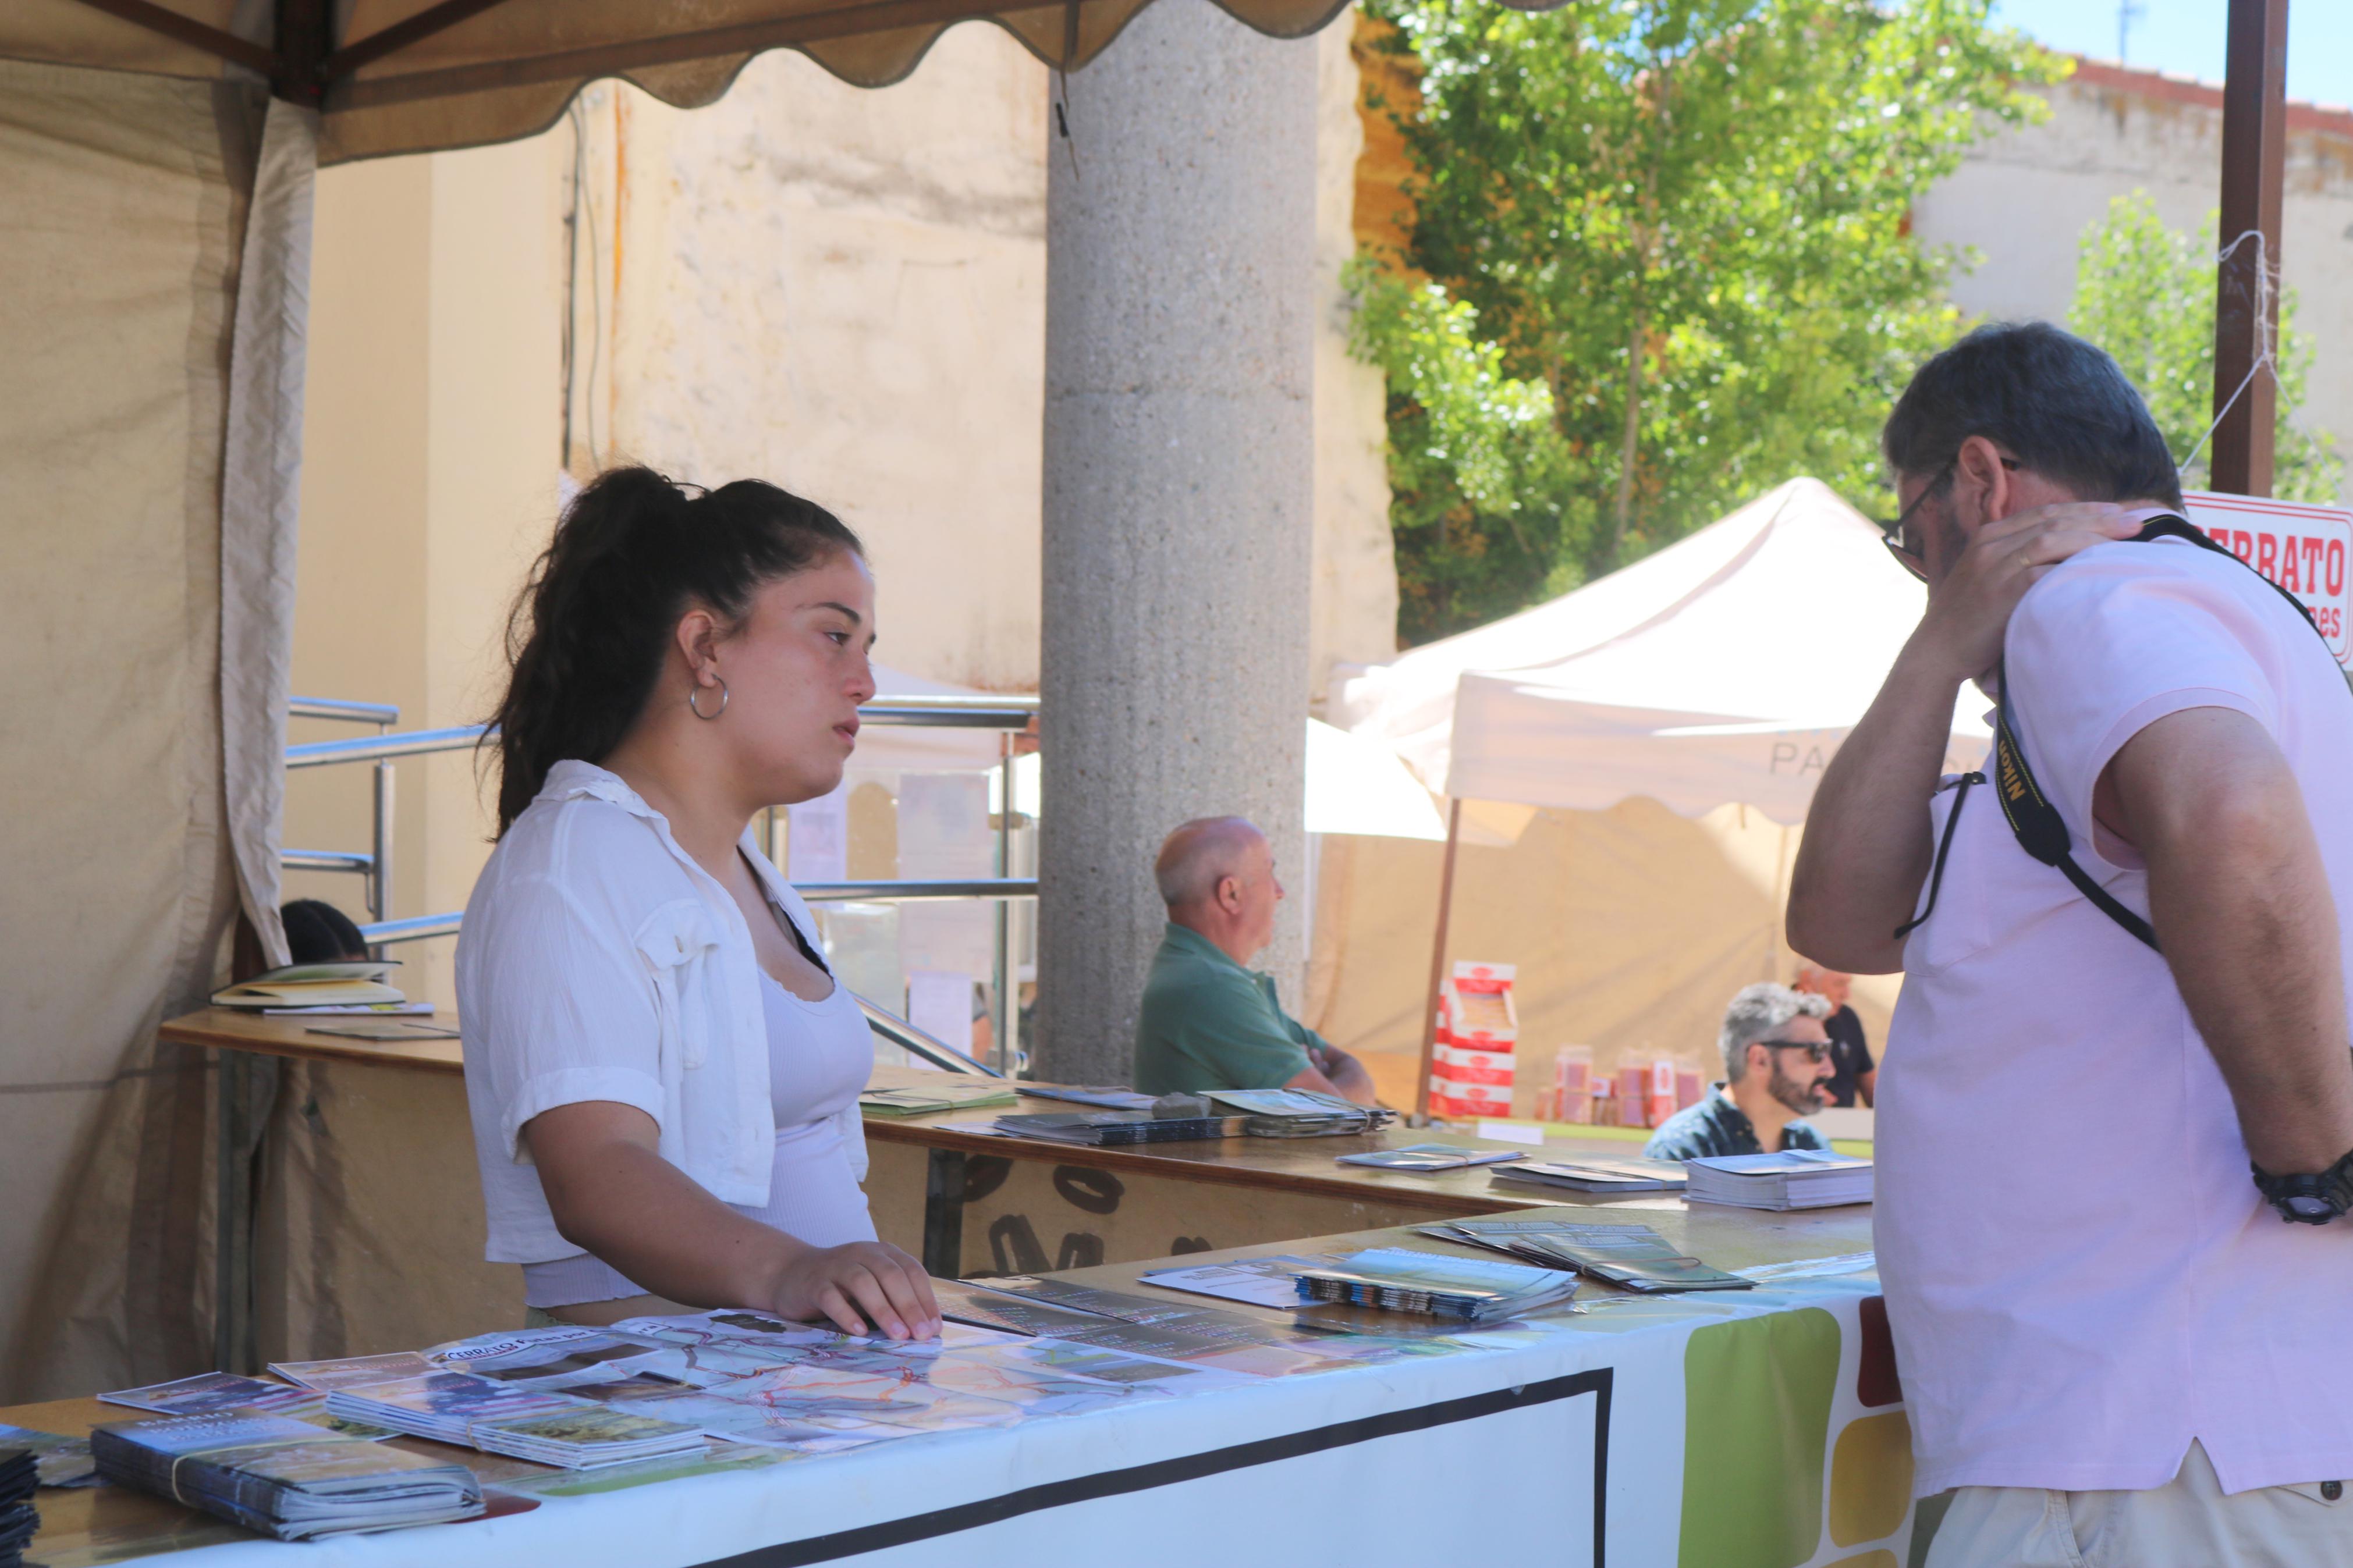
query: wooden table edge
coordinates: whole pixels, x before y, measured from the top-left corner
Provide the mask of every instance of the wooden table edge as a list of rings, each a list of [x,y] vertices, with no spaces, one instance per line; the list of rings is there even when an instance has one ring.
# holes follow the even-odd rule
[[[455,1040],[376,1041],[310,1034],[300,1018],[273,1018],[269,1023],[299,1026],[302,1031],[283,1038],[225,1030],[213,1022],[219,1009],[208,1009],[163,1022],[158,1027],[158,1037],[165,1042],[214,1050],[234,1050],[293,1059],[311,1059],[418,1070],[462,1076],[463,1068],[460,1043]]]
[[[1053,1163],[1208,1184],[1235,1185],[1368,1203],[1394,1202],[1407,1207],[1440,1209],[1463,1216],[1558,1204],[1559,1198],[1525,1197],[1497,1189],[1462,1194],[1398,1184],[1393,1174],[1377,1184],[1356,1178],[1271,1172],[1261,1166],[1228,1165],[1152,1153],[1144,1149],[1111,1148],[959,1131],[953,1126],[890,1118],[864,1122],[868,1141],[901,1143],[958,1152]]]

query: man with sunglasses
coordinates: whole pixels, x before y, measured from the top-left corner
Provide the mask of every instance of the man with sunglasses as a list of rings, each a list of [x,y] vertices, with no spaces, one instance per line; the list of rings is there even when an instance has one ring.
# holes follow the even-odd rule
[[[1823,1109],[1827,1084],[1835,1073],[1831,1042],[1822,1021],[1831,1011],[1827,999],[1769,983],[1745,987],[1729,1004],[1718,1037],[1726,1076],[1708,1095],[1663,1121],[1643,1148],[1645,1157],[1672,1161],[1829,1147],[1818,1131],[1800,1118]]]
[[[1838,970],[1906,975],[1878,1082],[1876,1249],[1914,1437],[1916,1492],[1947,1495],[1928,1568],[2156,1568],[2353,1561],[2353,1360],[2343,1322],[2353,1283],[2353,1077],[2345,984],[2353,879],[2353,701],[2333,658],[2297,609],[2245,564],[2144,524],[2181,506],[2174,464],[2140,398],[2108,355],[2050,325],[1985,327],[1920,368],[1882,437],[1903,505],[1889,546],[1930,588],[1924,618],[1820,784],[1793,879],[1787,929],[1795,950]],[[1956,701],[1970,681],[2000,701],[2005,746],[1984,773],[1938,779]]]

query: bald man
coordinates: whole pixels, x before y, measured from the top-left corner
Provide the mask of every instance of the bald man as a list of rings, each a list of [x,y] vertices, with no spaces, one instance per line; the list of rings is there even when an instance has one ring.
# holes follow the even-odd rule
[[[1135,1056],[1135,1087],[1149,1093],[1293,1088],[1341,1095],[1360,1104],[1375,1104],[1374,1086],[1363,1065],[1282,1012],[1272,978],[1247,966],[1272,940],[1276,906],[1284,896],[1267,839],[1244,817],[1200,818],[1182,825],[1166,839],[1155,865],[1155,881],[1167,910],[1168,925],[1146,981],[1139,1013]]]

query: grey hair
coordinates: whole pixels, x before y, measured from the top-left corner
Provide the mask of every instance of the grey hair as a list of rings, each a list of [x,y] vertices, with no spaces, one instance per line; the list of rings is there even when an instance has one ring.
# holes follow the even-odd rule
[[[1154,865],[1155,881],[1165,904],[1173,910],[1212,896],[1220,879],[1240,871],[1240,853],[1250,841],[1263,836],[1247,817],[1231,816],[1192,819],[1177,827],[1166,838]]]
[[[1826,998],[1770,982],[1750,984],[1735,994],[1725,1011],[1719,1038],[1728,1082],[1737,1082],[1744,1075],[1746,1064],[1746,1052],[1748,1045],[1767,1039],[1799,1016],[1826,1018],[1831,1010]]]

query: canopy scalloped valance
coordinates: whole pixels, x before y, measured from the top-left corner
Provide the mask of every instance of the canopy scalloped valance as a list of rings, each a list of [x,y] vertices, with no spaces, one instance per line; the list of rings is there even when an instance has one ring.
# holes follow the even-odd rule
[[[906,77],[942,32],[959,22],[986,19],[1006,28],[1047,65],[1074,70],[1100,54],[1150,0],[1083,0],[1009,9],[987,0],[11,0],[0,8],[0,57],[192,79],[252,72],[269,79],[278,96],[320,109],[322,163],[500,142],[545,130],[587,81],[618,76],[676,107],[700,107],[719,99],[752,56],[778,47],[797,48],[849,83],[879,88]],[[1214,0],[1238,20],[1271,37],[1303,37],[1324,26],[1347,0]]]

